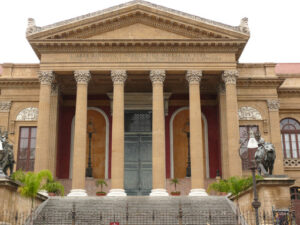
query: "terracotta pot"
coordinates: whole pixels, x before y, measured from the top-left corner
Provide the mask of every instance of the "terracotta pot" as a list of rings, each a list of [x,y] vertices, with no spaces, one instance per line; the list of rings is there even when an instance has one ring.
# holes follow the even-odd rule
[[[49,191],[48,196],[56,196],[56,194],[51,192],[50,193]]]
[[[174,196],[180,196],[181,192],[179,191],[175,191],[177,192],[171,192],[171,195]]]
[[[104,192],[97,192],[96,195],[99,196],[106,196],[106,193]]]

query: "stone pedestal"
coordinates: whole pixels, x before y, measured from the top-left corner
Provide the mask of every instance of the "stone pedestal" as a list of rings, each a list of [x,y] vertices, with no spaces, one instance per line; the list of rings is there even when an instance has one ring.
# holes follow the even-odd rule
[[[290,186],[294,184],[295,180],[289,178],[284,176],[271,176],[261,180],[257,181],[257,188],[258,198],[261,203],[260,211],[271,212],[272,208],[279,209],[288,209],[291,203],[290,196]],[[253,210],[252,206],[253,198],[253,191],[252,187],[240,194],[238,201],[241,212],[247,212]],[[236,196],[230,198],[236,202],[237,202]]]

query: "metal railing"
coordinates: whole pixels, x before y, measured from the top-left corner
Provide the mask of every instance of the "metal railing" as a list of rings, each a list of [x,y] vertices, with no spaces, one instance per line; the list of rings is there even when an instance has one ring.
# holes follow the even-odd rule
[[[63,211],[57,212],[45,211],[31,217],[30,212],[16,212],[4,211],[0,212],[0,225],[52,225],[99,225],[163,225],[242,225],[246,224],[251,225],[255,225],[255,215],[254,211],[245,211],[240,213],[234,214],[224,210],[204,211],[194,211],[184,212],[180,209],[178,212],[170,211],[158,211],[154,210],[151,212],[144,211],[136,212],[100,211],[90,210],[78,211],[74,210]],[[275,210],[268,212],[260,211],[259,215],[260,225],[296,225],[296,219],[294,213],[289,211],[282,211]],[[32,217],[34,221],[30,221]]]

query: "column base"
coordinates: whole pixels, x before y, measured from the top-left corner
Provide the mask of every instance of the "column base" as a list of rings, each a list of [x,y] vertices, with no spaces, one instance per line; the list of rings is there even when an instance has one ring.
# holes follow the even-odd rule
[[[189,192],[189,196],[197,196],[201,197],[208,196],[208,194],[207,194],[205,189],[191,189],[190,194]]]
[[[86,192],[86,190],[82,189],[72,189],[68,195],[66,196],[71,197],[84,197],[88,196]]]
[[[112,197],[126,197],[127,195],[124,189],[111,189],[107,195],[107,196]]]
[[[152,189],[150,195],[151,196],[155,196],[159,197],[164,196],[169,196],[168,191],[167,193],[166,189]]]

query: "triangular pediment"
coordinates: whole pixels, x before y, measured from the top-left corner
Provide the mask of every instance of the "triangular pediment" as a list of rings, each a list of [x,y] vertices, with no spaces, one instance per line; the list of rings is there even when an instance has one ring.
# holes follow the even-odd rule
[[[131,25],[114,30],[98,34],[92,35],[86,38],[89,39],[97,40],[108,39],[131,39],[129,40],[136,39],[185,39],[188,37],[174,33],[164,30],[160,29],[150,26],[139,23],[136,23]]]
[[[29,19],[27,31],[27,36],[28,40],[55,39],[89,38],[94,36],[101,39],[105,36],[118,35],[127,29],[131,32],[135,32],[134,39],[140,35],[145,36],[149,32],[154,35],[147,37],[157,39],[154,34],[161,32],[161,37],[180,39],[183,37],[192,38],[215,38],[238,39],[249,39],[249,32],[241,25],[236,27],[201,18],[196,16],[191,15],[147,2],[139,0],[135,0],[115,7],[100,11],[42,27],[35,26],[34,21]],[[137,27],[139,26],[146,33],[140,34],[130,29],[133,24]],[[146,27],[140,24],[148,25],[148,30],[145,30]]]
[[[242,19],[240,26],[231,26],[164,7],[140,0],[134,0],[134,1],[78,17],[42,27],[37,27],[33,19],[28,19],[27,38],[39,58],[42,51],[49,51],[51,47],[66,48],[69,46],[95,46],[99,47],[104,46],[160,46],[164,45],[169,46],[177,46],[190,47],[194,46],[213,47],[221,47],[225,46],[230,47],[236,52],[236,58],[238,59],[242,52],[250,36],[247,23],[247,19]]]

